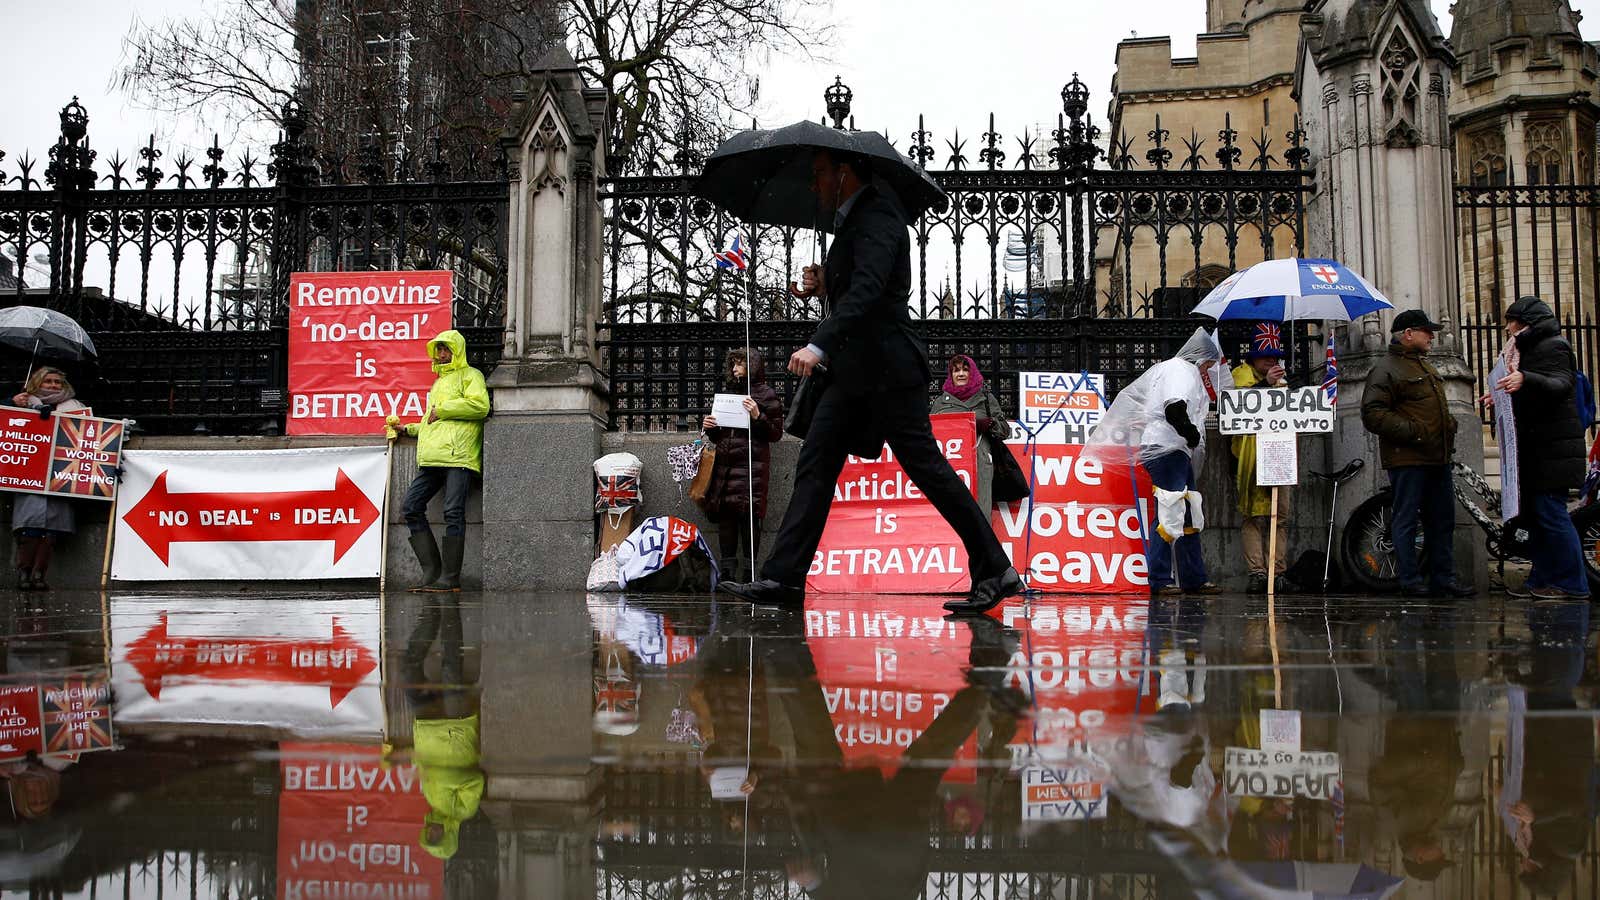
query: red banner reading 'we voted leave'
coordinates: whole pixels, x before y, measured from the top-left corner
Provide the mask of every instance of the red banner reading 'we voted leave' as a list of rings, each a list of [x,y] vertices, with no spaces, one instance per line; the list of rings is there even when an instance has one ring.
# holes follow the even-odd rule
[[[940,593],[966,590],[969,582],[965,550],[952,529],[911,480],[886,446],[875,460],[849,456],[837,483],[825,530],[808,574],[807,589],[819,592]],[[970,413],[932,415],[932,429],[939,448],[959,477],[972,489],[977,468],[974,453],[975,419]]]
[[[377,434],[389,414],[410,422],[424,415],[427,393],[434,379],[425,345],[433,336],[452,327],[452,273],[444,271],[293,273],[290,281],[289,393],[288,433],[292,435]]]
[[[1002,546],[1031,587],[1049,593],[1137,593],[1148,589],[1148,571],[1141,531],[1141,511],[1146,522],[1151,512],[1146,499],[1140,499],[1142,510],[1133,504],[1134,484],[1126,461],[1105,460],[1086,453],[1084,446],[1068,444],[1036,444],[1030,450],[1021,444],[1007,444],[1025,474],[1032,471],[1033,501],[997,504],[991,520]],[[1143,468],[1136,468],[1139,497],[1151,497],[1151,485]]]

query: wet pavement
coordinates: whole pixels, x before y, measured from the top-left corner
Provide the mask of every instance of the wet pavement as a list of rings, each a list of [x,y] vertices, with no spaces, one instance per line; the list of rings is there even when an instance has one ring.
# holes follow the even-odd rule
[[[697,597],[598,595],[101,595],[3,596],[5,680],[0,685],[0,756],[10,814],[0,807],[0,887],[6,897],[560,898],[755,897],[986,898],[1362,896],[1429,897],[1595,896],[1600,853],[1595,833],[1597,657],[1588,605],[1534,605],[1502,597],[1457,603],[1281,597],[1274,625],[1257,597],[1168,602],[1114,596],[1013,600],[983,620],[944,619],[936,597],[812,597],[803,612],[771,613]]]

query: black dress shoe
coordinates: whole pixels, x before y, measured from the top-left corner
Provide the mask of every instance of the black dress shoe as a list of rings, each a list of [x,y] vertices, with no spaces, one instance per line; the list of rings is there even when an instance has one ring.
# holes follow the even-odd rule
[[[1449,584],[1436,586],[1429,593],[1437,597],[1468,598],[1476,596],[1476,589],[1453,582]]]
[[[997,576],[977,582],[966,598],[944,602],[943,607],[950,612],[963,615],[981,615],[993,608],[1006,598],[1021,593],[1025,587],[1016,569],[1008,567],[1004,572]]]
[[[804,600],[804,588],[789,586],[769,579],[746,583],[723,581],[718,585],[717,590],[758,605],[773,606],[800,606]]]

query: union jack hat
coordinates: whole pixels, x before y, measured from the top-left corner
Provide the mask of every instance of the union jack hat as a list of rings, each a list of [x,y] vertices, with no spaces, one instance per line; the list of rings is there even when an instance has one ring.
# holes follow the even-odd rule
[[[1269,322],[1258,322],[1253,329],[1249,351],[1245,355],[1246,361],[1261,358],[1284,358],[1281,327],[1277,324]]]

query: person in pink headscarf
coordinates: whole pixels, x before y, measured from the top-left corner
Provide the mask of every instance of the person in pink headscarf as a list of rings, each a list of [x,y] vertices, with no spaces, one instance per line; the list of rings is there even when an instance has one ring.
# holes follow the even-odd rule
[[[1010,436],[1010,425],[997,398],[985,386],[985,379],[973,360],[966,355],[957,355],[950,359],[941,395],[932,402],[930,409],[931,414],[971,412],[977,418],[977,467],[978,489],[977,498],[980,508],[987,513],[992,510],[992,480],[994,464],[989,442],[981,439],[984,434],[992,435],[996,441],[1003,441]]]

